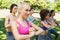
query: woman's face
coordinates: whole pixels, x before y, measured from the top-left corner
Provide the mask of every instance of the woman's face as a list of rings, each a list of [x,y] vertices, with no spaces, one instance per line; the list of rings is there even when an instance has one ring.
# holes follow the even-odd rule
[[[47,14],[45,18],[46,18],[47,21],[49,18],[49,14]]]
[[[30,6],[25,5],[23,9],[21,10],[21,14],[23,18],[27,18],[29,15],[30,10]]]
[[[30,12],[31,16],[34,12],[34,11],[33,8]]]
[[[12,10],[13,13],[16,13],[17,11],[17,6],[14,6]]]
[[[54,12],[50,15],[55,16],[55,12]]]

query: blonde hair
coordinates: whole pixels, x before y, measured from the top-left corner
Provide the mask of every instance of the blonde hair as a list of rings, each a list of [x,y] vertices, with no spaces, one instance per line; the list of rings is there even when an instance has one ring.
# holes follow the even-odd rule
[[[24,8],[24,5],[27,5],[30,9],[30,5],[28,3],[24,2],[20,2],[20,4],[18,4],[18,10],[20,10]],[[17,16],[19,17],[20,13],[19,15],[19,12]]]
[[[30,7],[30,5],[28,3],[24,2],[20,2],[19,6],[18,4],[18,9],[23,9],[24,5],[26,5]]]

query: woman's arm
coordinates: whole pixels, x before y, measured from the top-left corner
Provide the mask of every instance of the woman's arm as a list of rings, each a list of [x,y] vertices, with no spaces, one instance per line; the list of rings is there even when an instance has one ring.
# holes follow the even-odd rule
[[[52,26],[56,25],[55,24],[55,23],[48,20],[46,21]]]
[[[35,17],[34,18],[33,16],[34,20],[39,21],[39,19]]]
[[[32,37],[33,35],[34,34],[24,35],[20,35],[18,32],[16,21],[15,23],[14,21],[11,23],[12,27],[12,32],[16,40],[20,40]]]
[[[47,28],[51,28],[52,26],[51,25],[47,25],[45,22],[41,21],[41,24]]]
[[[31,22],[30,23],[33,28],[37,30],[35,33],[35,35],[36,35],[40,34],[43,30],[39,27]]]
[[[57,19],[54,20],[57,25],[59,25],[57,21],[55,20]]]
[[[10,26],[9,20],[9,16],[6,16],[5,21],[5,28],[10,28],[11,24]]]

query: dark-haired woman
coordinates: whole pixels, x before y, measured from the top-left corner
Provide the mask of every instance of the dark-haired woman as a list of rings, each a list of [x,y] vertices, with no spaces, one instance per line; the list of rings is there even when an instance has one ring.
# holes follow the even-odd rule
[[[45,9],[42,9],[40,13],[41,21],[41,27],[44,31],[38,36],[38,40],[52,40],[47,36],[48,30],[49,28],[53,26],[54,25],[48,25],[50,24],[46,21],[49,19],[49,10]]]
[[[49,21],[54,24],[54,26],[58,25],[58,24],[54,18],[53,17],[55,16],[55,12],[56,11],[52,10],[50,12],[50,20]],[[51,37],[50,33],[51,34],[54,34],[55,36],[55,38],[53,39],[57,40],[57,39],[59,35],[53,28],[48,29],[49,32],[48,37],[52,38]]]
[[[6,40],[15,40],[12,33],[11,28],[11,24],[12,20],[16,20],[16,16],[15,15],[17,11],[17,5],[16,4],[12,4],[10,7],[10,13],[7,17],[6,15],[5,22],[5,27],[7,32],[6,35]]]

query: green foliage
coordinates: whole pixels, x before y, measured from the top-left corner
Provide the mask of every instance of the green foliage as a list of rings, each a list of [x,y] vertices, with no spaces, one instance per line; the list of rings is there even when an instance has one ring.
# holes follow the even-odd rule
[[[46,7],[46,2],[43,0],[31,0],[33,1],[29,0],[25,0],[25,2],[28,2],[32,8],[37,9],[42,9]]]
[[[5,18],[4,20],[4,18],[0,18],[0,40],[6,40],[6,31],[4,25]],[[58,26],[54,29],[60,34],[60,28],[59,30],[60,26]],[[38,26],[40,26],[40,21],[34,21],[34,23]],[[60,38],[59,36],[57,40],[60,40]],[[57,22],[60,24],[60,21]],[[53,36],[52,36],[53,38],[55,37]],[[39,20],[40,20],[40,19],[39,18]]]
[[[0,7],[1,9],[2,1],[2,0],[0,0]]]
[[[36,10],[43,9],[49,9],[49,10],[53,9],[57,11],[60,11],[60,0],[55,0],[55,2],[53,3],[48,0],[0,0],[0,8],[10,8],[10,5],[14,3],[16,4],[20,4],[19,3],[24,1],[29,3],[32,8]]]
[[[10,4],[12,3],[11,0],[2,0],[2,4],[1,7],[4,8],[9,8]]]
[[[60,11],[60,0],[56,2],[54,6],[54,10],[59,11]]]
[[[14,4],[18,4],[21,0],[11,0],[13,1],[9,0],[0,0],[0,8],[9,8],[11,4],[16,3]]]
[[[4,20],[6,19],[0,18],[0,40],[5,40],[6,38],[6,31],[4,25]]]

